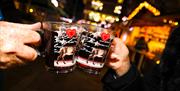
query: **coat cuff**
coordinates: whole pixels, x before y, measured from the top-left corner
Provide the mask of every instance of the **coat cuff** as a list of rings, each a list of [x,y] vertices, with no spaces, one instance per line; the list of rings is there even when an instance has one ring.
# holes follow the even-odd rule
[[[108,70],[108,71],[103,78],[102,81],[103,82],[105,86],[107,86],[112,89],[116,89],[123,88],[128,85],[132,83],[134,80],[135,82],[135,79],[139,76],[139,72],[138,74],[136,67],[133,65],[132,64],[129,70],[125,75],[118,77],[115,71],[111,69]]]

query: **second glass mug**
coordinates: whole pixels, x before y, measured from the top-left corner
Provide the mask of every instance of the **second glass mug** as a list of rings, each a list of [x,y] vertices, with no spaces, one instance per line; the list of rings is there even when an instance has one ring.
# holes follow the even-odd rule
[[[41,37],[42,37],[42,42],[41,46],[43,50],[45,56],[44,56],[46,60],[45,62],[46,64],[46,68],[51,71],[53,71],[57,73],[67,73],[72,72],[76,67],[76,63],[78,67],[84,71],[90,74],[95,74],[95,75],[99,74],[105,63],[105,61],[109,51],[111,43],[114,37],[111,32],[107,29],[91,25],[84,24],[82,25],[65,23],[63,22],[45,22],[48,27],[44,32]]]
[[[75,58],[75,59],[77,63],[78,68],[79,68],[86,72],[90,74],[97,75],[99,75],[102,69],[103,68],[106,61],[113,38],[114,38],[113,33],[113,32],[108,29],[107,29],[92,25],[85,24],[81,26],[86,30],[81,32],[80,42],[79,42],[77,54]]]

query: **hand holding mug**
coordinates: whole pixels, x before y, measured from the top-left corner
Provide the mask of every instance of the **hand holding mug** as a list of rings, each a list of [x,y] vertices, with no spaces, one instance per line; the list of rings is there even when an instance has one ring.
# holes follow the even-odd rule
[[[35,49],[34,49],[27,45],[35,45],[39,43],[40,41],[40,35],[34,30],[39,30],[41,26],[41,24],[40,23],[30,24],[23,24],[11,23],[3,21],[1,21],[0,24],[0,69],[5,69],[10,67],[16,64],[22,64],[26,62],[24,61],[33,61],[37,57],[37,53]]]
[[[109,57],[107,64],[108,66],[114,70],[115,70],[116,73],[120,76],[121,76],[128,72],[128,71],[130,67],[130,61],[128,55],[129,55],[129,51],[125,44],[118,38],[114,38],[113,42],[112,42],[110,50]]]

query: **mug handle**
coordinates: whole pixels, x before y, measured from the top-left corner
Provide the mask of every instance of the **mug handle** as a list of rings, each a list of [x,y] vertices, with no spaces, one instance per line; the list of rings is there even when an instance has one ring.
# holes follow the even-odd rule
[[[44,37],[45,31],[45,29],[43,27],[43,22],[41,22],[41,26],[39,30],[35,31],[40,35],[41,40],[40,43],[41,44],[35,47],[33,47],[37,52],[39,57],[45,57],[45,50],[44,52],[45,46],[44,47],[45,43]]]

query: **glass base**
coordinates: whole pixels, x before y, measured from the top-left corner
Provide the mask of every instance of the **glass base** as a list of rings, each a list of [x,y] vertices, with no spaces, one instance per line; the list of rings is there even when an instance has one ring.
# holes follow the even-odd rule
[[[95,75],[100,75],[101,68],[95,68],[91,67],[78,63],[77,62],[77,67],[83,71],[90,74]]]
[[[74,64],[73,66],[67,67],[52,67],[46,66],[46,68],[47,70],[58,74],[62,74],[69,73],[75,70],[76,66]]]

